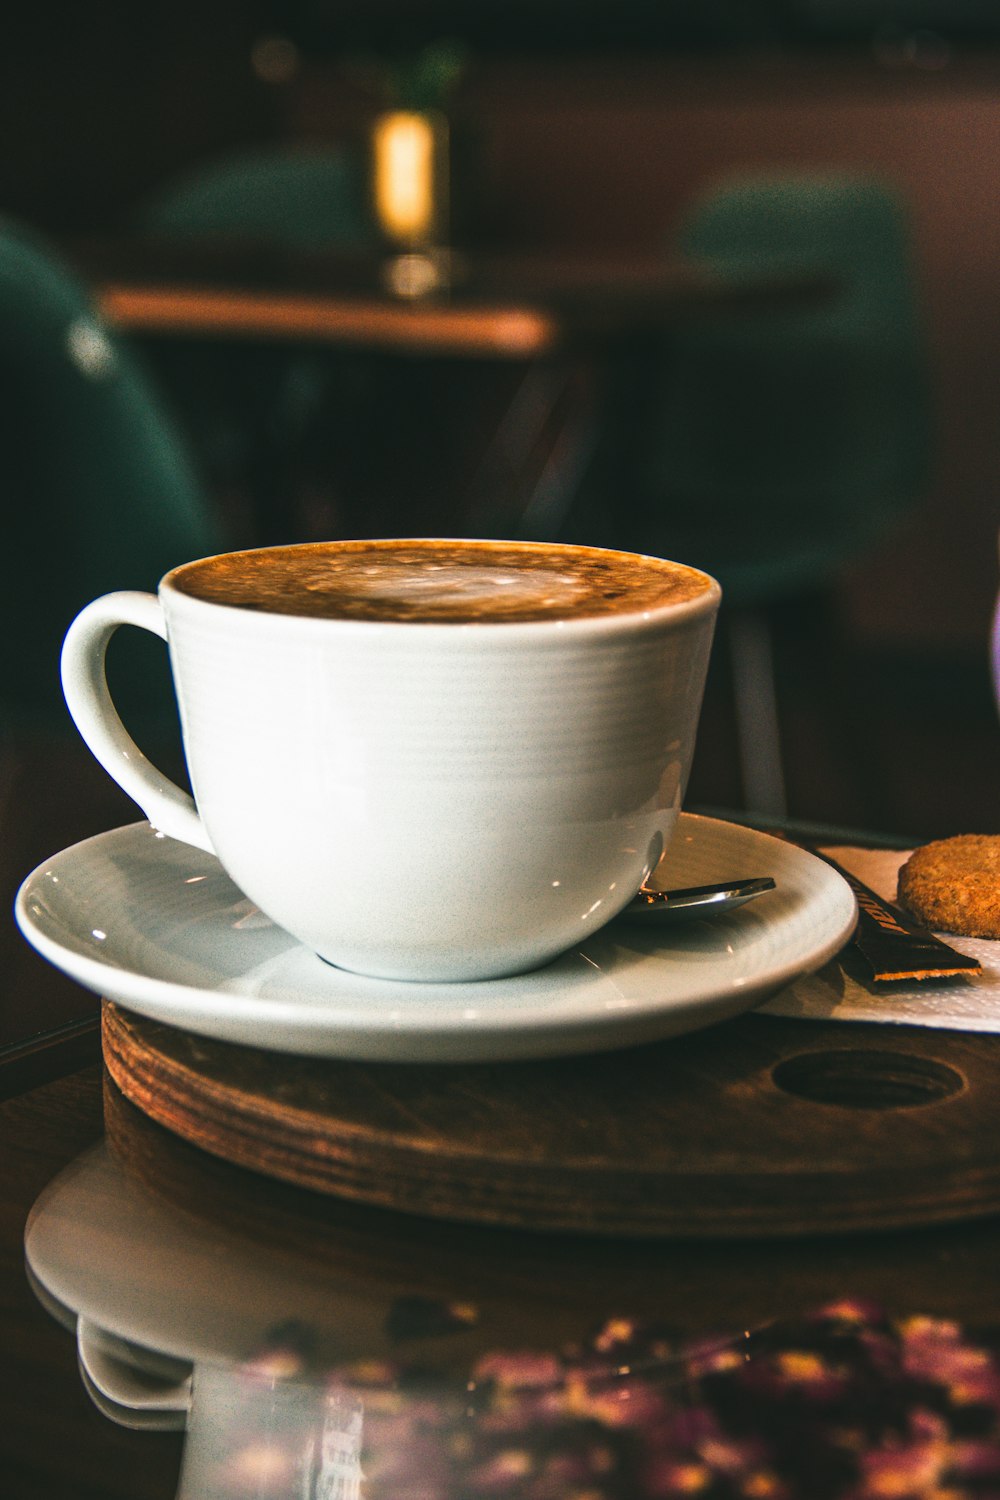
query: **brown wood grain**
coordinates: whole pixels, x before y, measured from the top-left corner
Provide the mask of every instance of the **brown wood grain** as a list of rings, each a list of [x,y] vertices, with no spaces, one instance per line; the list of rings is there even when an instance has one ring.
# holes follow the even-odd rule
[[[103,1026],[105,1063],[122,1092],[151,1118],[210,1153],[280,1180],[365,1203],[459,1222],[646,1237],[791,1235],[936,1223],[988,1214],[1000,1206],[1000,1040],[912,1028],[819,1024],[753,1015],[666,1043],[581,1058],[517,1064],[412,1066],[302,1059],[213,1041],[150,1022],[105,1004]]]
[[[902,1314],[917,1312],[980,1323],[995,1321],[998,1315],[997,1260],[1000,1218],[885,1232],[750,1239],[660,1239],[541,1232],[454,1222],[375,1208],[323,1193],[309,1192],[230,1165],[165,1130],[139,1111],[108,1081],[104,1092],[108,1144],[129,1188],[182,1225],[192,1250],[201,1244],[206,1275],[219,1254],[220,1237],[233,1247],[230,1274],[262,1267],[296,1290],[292,1300],[300,1316],[305,1308],[305,1287],[316,1287],[317,1332],[340,1360],[392,1357],[391,1311],[398,1297],[475,1307],[474,1323],[405,1348],[434,1366],[467,1363],[496,1348],[552,1349],[574,1341],[609,1318],[624,1316],[653,1321],[680,1336],[758,1327],[778,1317],[793,1317],[847,1296]],[[128,1273],[141,1283],[141,1263]]]

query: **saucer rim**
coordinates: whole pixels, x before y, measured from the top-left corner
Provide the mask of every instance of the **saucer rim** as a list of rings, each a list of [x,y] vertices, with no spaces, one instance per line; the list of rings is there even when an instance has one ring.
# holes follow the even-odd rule
[[[774,858],[822,873],[824,889],[803,899],[840,901],[840,917],[824,942],[810,946],[804,938],[795,952],[740,979],[637,1004],[629,1013],[577,1009],[565,1014],[539,1008],[533,1013],[478,1015],[474,1027],[460,1008],[428,1015],[426,1003],[439,1004],[452,986],[441,983],[417,985],[353,975],[363,985],[383,992],[382,1000],[425,991],[425,1004],[411,1014],[373,1019],[370,1000],[331,996],[329,1010],[309,1012],[306,1020],[288,1016],[289,1001],[173,980],[111,963],[66,946],[46,932],[27,906],[33,889],[55,863],[117,838],[141,837],[145,830],[163,838],[145,819],[110,829],[74,844],[45,860],[22,882],[15,903],[15,917],[24,937],[45,959],[94,993],[150,1019],[221,1040],[297,1055],[377,1061],[484,1061],[555,1056],[627,1046],[695,1030],[753,1008],[798,977],[814,972],[838,953],[853,932],[857,909],[851,886],[832,867],[811,852],[764,831],[709,815],[681,812],[676,838],[710,829],[774,851]],[[515,984],[526,975],[454,985],[456,995]],[[613,971],[620,977],[661,960],[657,952],[642,952]],[[219,1013],[221,995],[255,1009],[253,1019]],[[245,1031],[256,1022],[262,1031],[283,1030],[286,1040],[246,1040]],[[289,955],[304,946],[288,935]],[[214,860],[214,856],[192,850],[200,860]],[[164,1012],[184,1012],[181,1021]],[[418,1049],[402,1056],[401,1047]]]

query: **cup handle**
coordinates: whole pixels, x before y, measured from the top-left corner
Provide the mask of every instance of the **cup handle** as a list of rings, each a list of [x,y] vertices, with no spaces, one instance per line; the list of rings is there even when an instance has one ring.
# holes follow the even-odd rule
[[[65,638],[61,658],[62,685],[69,711],[85,743],[102,766],[144,812],[154,827],[171,837],[213,854],[214,850],[191,796],[160,772],[140,750],[124,726],[114,706],[107,683],[105,664],[108,642],[119,626],[127,623],[148,630],[166,640],[166,625],[161,604],[154,594],[135,591],[120,591],[101,597],[85,607],[72,623]]]

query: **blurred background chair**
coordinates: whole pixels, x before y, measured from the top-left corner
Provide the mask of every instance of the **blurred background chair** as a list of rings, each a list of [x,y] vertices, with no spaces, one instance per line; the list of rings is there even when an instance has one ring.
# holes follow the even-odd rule
[[[169,414],[136,357],[98,320],[86,289],[40,237],[13,223],[0,221],[0,485],[2,489],[5,568],[2,599],[4,647],[0,699],[5,742],[13,735],[72,731],[59,686],[59,654],[66,627],[80,607],[98,594],[120,588],[154,589],[161,575],[177,563],[218,550],[224,537],[216,512]],[[109,659],[109,674],[126,716],[157,728],[174,714],[163,653],[156,642],[143,643],[138,632],[123,632]]]
[[[165,236],[184,238],[215,236],[315,251],[332,249],[364,251],[371,243],[373,233],[360,163],[344,148],[329,146],[294,150],[270,147],[228,153],[192,168],[161,186],[136,212],[139,227]]]
[[[746,807],[779,814],[785,806],[773,659],[773,621],[802,597],[822,598],[845,566],[873,550],[926,492],[930,463],[928,376],[911,264],[907,214],[893,188],[863,175],[833,173],[742,175],[713,185],[695,202],[678,230],[676,249],[732,278],[807,273],[830,279],[829,294],[690,319],[678,326],[656,368],[648,371],[642,417],[651,436],[642,468],[640,516],[632,544],[703,567],[720,579],[725,594],[719,643],[730,655]],[[829,656],[812,660],[812,689],[828,694],[835,669]]]
[[[124,588],[153,589],[171,566],[227,545],[216,509],[160,396],[134,351],[100,322],[86,288],[66,267],[44,239],[14,223],[0,220],[0,502],[3,572],[0,612],[0,899],[8,912],[23,874],[58,849],[108,827],[137,820],[139,812],[85,748],[63,704],[58,663],[64,631],[79,608],[101,593]],[[167,773],[184,780],[179,728],[164,644],[143,632],[122,630],[110,645],[107,673],[113,694],[138,742]],[[80,1019],[79,1002],[56,971],[30,961],[13,921],[0,925],[0,967],[6,1036],[29,1036],[34,1026],[65,1024],[70,1034]],[[16,994],[31,995],[31,1015],[11,1015]]]
[[[359,353],[299,344],[271,344],[247,340],[229,346],[207,339],[145,342],[144,347],[180,416],[216,493],[227,497],[236,524],[252,526],[260,543],[299,539],[300,533],[336,533],[340,517],[333,479],[338,432],[350,432],[367,394],[373,362]],[[378,245],[359,154],[334,144],[313,148],[269,146],[232,152],[197,165],[163,185],[136,207],[132,220],[140,232],[166,244],[217,250],[253,261],[296,257],[315,262],[326,256],[361,259]]]

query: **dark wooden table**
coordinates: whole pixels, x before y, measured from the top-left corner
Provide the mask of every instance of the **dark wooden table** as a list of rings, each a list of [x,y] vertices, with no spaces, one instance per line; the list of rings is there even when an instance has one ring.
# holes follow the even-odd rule
[[[390,1335],[393,1313],[443,1304],[476,1309],[475,1326],[407,1348],[453,1367],[497,1347],[547,1351],[623,1313],[658,1320],[682,1334],[735,1334],[848,1297],[870,1299],[896,1315],[921,1314],[979,1325],[1000,1323],[1000,1223],[996,1220],[895,1233],[747,1242],[646,1242],[530,1235],[457,1226],[368,1209],[286,1188],[223,1165],[169,1136],[117,1096],[93,1066],[0,1105],[4,1192],[0,1204],[0,1318],[2,1330],[0,1453],[9,1500],[171,1499],[177,1491],[183,1435],[129,1430],[100,1416],[81,1387],[72,1335],[33,1297],[21,1261],[25,1218],[54,1177],[100,1141],[106,1122],[109,1157],[125,1192],[158,1222],[179,1224],[191,1234],[184,1272],[230,1282],[245,1276],[248,1322],[261,1305],[261,1276],[290,1319],[327,1310],[320,1341],[337,1359],[386,1358],[398,1349]],[[113,1239],[119,1204],[98,1200],[75,1229],[79,1259],[118,1283],[120,1303],[140,1309],[157,1247]],[[205,1286],[193,1287],[178,1274],[177,1301],[205,1299]],[[219,1300],[233,1296],[220,1283]]]
[[[22,1236],[34,1205],[54,1180],[82,1194],[62,1229],[72,1274],[96,1297],[104,1284],[130,1318],[160,1318],[170,1344],[175,1293],[179,1322],[198,1327],[224,1364],[235,1306],[246,1324],[244,1358],[260,1335],[263,1310],[310,1323],[323,1356],[336,1361],[396,1357],[400,1351],[454,1372],[491,1350],[518,1347],[545,1354],[618,1315],[657,1320],[680,1337],[748,1331],[846,1297],[878,1303],[894,1317],[914,1314],[1000,1328],[1000,1220],[996,1216],[893,1231],[686,1239],[540,1233],[392,1211],[304,1190],[228,1165],[167,1132],[126,1101],[101,1073],[96,1000],[57,976],[7,927],[1,952],[5,1027],[0,1114],[0,1348],[0,1462],[5,1500],[169,1500],[177,1494],[185,1441],[181,1433],[130,1430],[102,1416],[82,1389],[68,1313],[41,1306],[24,1273]],[[71,741],[9,772],[3,857],[7,883],[60,845],[132,816]],[[691,1050],[710,1068],[712,1047],[734,1080],[754,1027],[755,1054],[798,1027],[805,1048],[831,1030],[842,1048],[873,1046],[872,1028],[748,1017],[721,1026]],[[959,1067],[1000,1066],[1000,1038],[967,1034],[952,1048]],[[866,1110],[843,1107],[847,1130],[865,1131]],[[925,1041],[900,1028],[891,1040],[904,1050]],[[214,1329],[214,1308],[228,1308],[229,1334]],[[100,1192],[83,1191],[97,1168]]]

